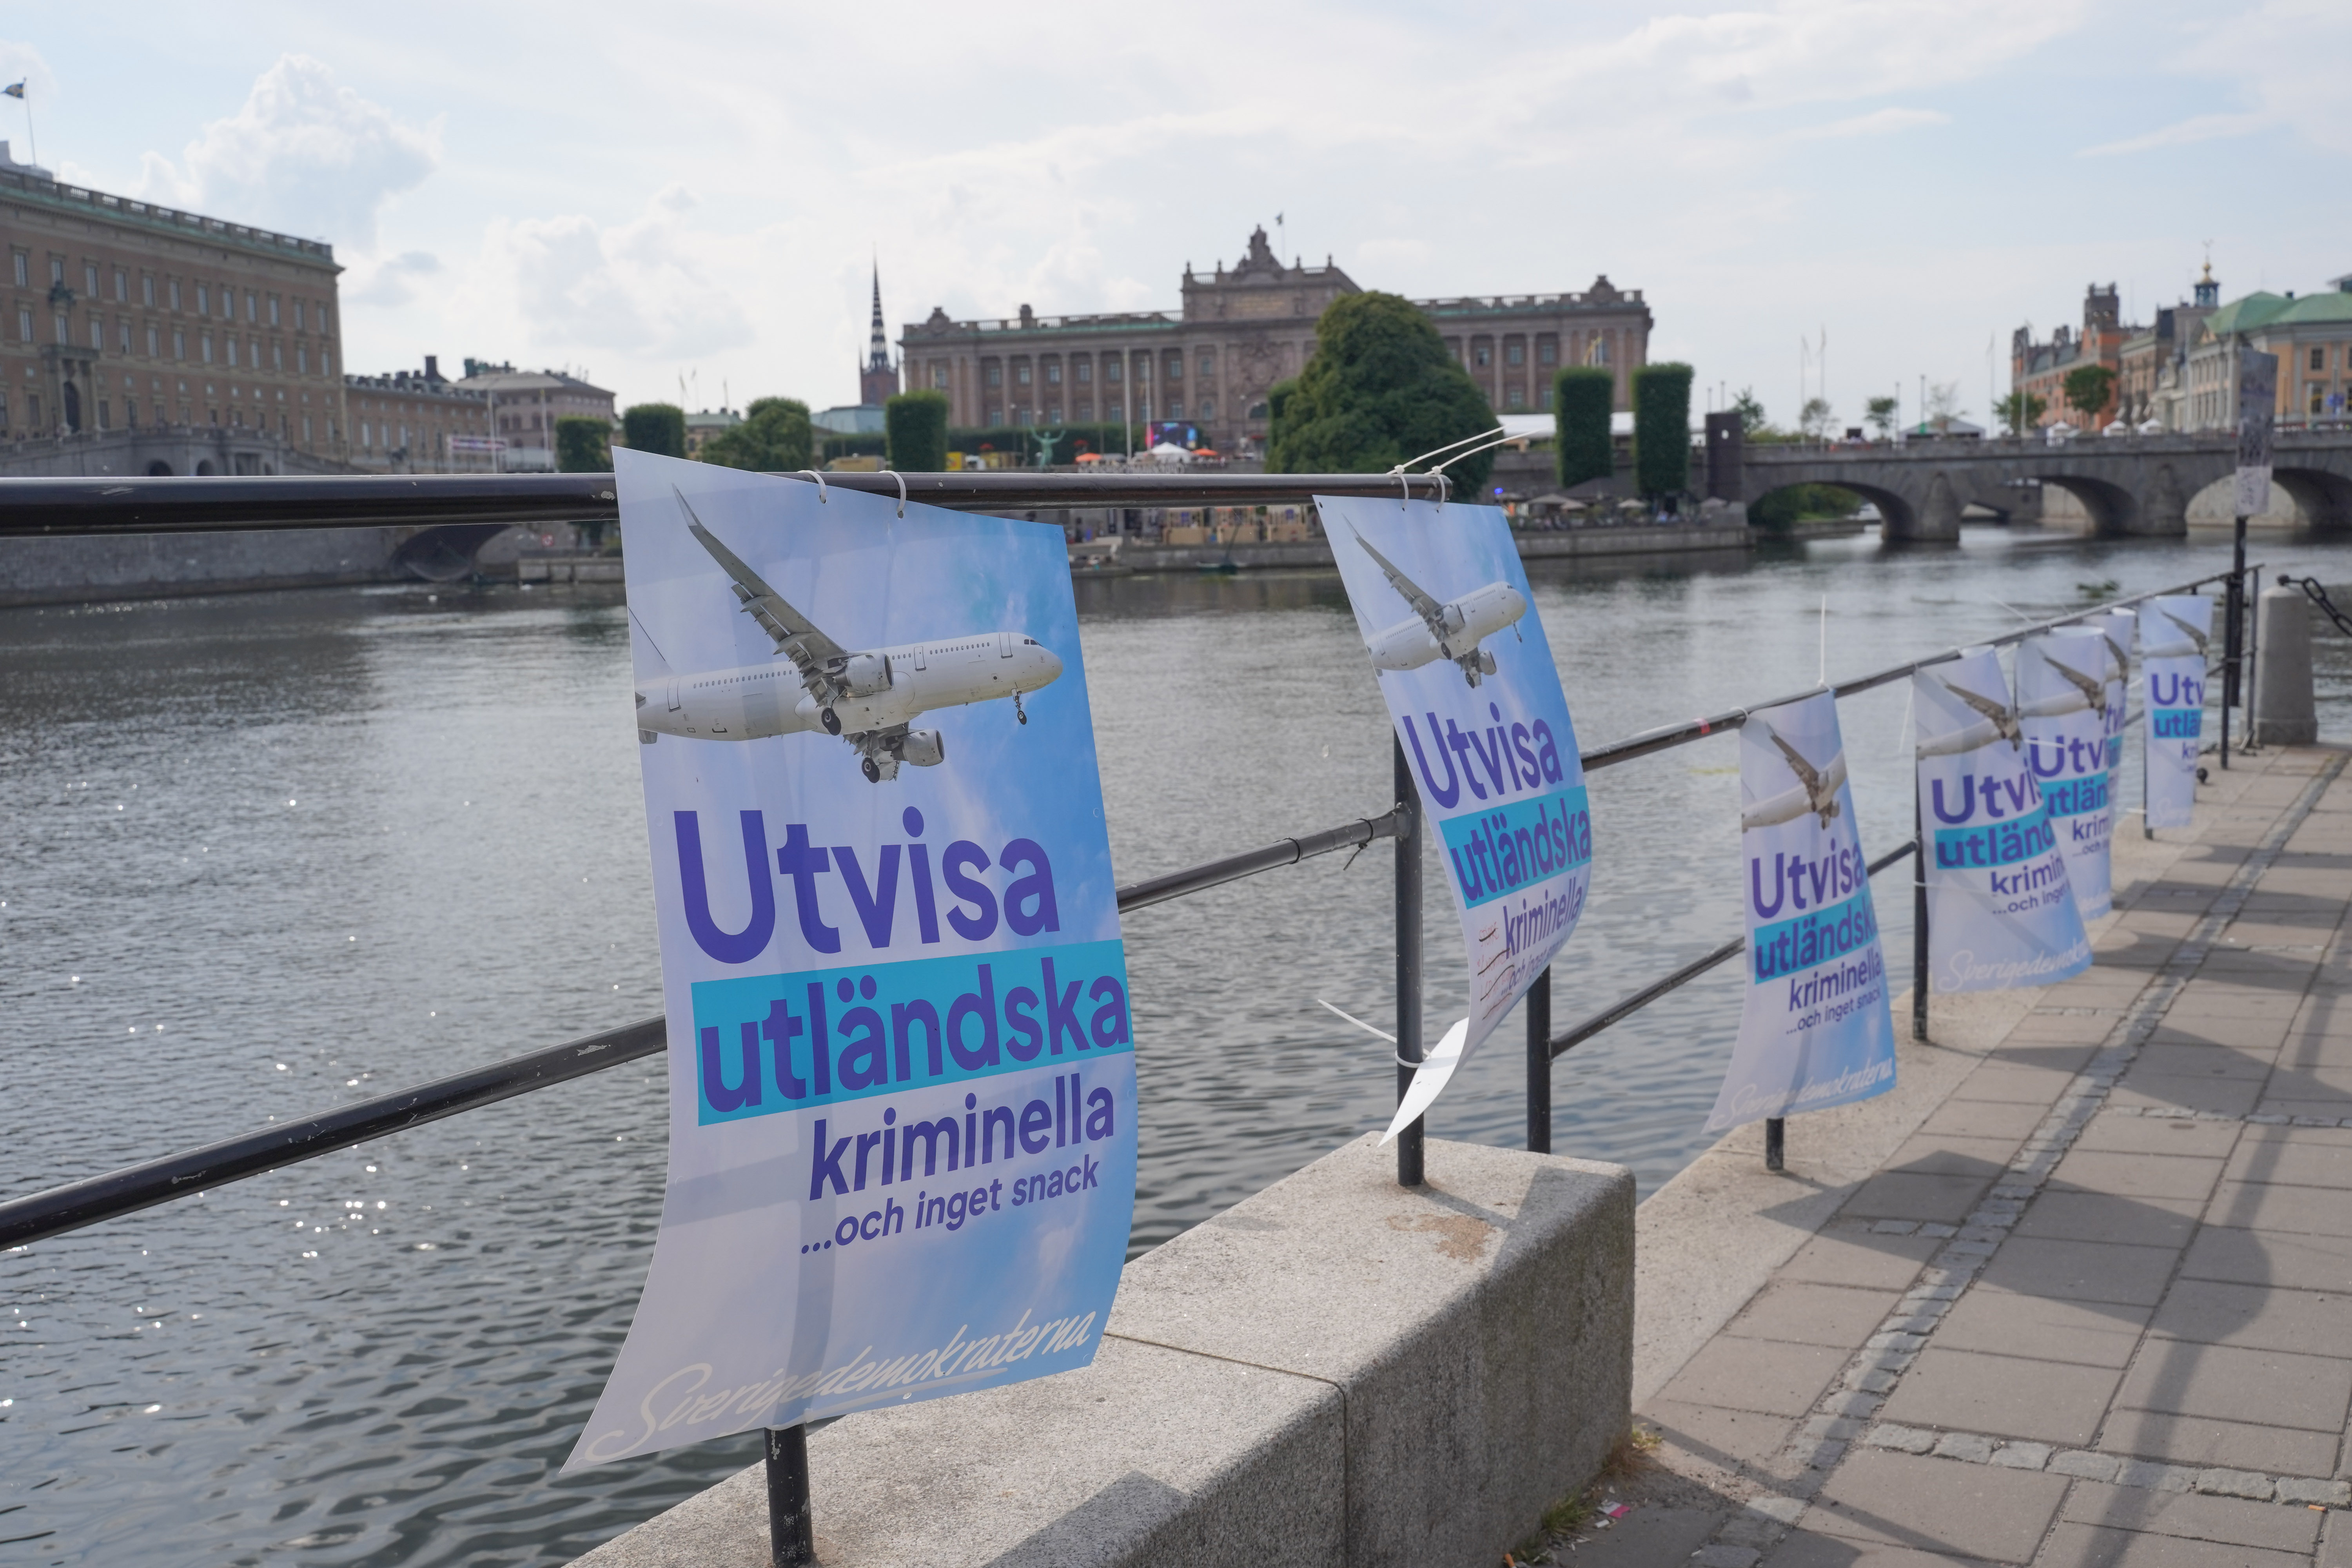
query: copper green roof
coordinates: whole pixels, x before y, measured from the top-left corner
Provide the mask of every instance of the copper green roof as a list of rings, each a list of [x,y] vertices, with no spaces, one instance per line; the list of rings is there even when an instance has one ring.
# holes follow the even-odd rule
[[[2218,339],[2268,324],[2293,302],[2282,296],[2267,292],[2257,292],[2222,306],[2206,318],[2204,325]]]

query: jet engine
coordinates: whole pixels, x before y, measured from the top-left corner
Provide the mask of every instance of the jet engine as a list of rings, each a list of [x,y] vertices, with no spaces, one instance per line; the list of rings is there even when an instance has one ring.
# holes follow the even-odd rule
[[[1496,673],[1497,664],[1494,653],[1490,650],[1480,648],[1477,655],[1478,667],[1483,674],[1491,675]]]
[[[903,761],[913,765],[928,767],[939,765],[944,761],[945,752],[943,738],[937,730],[921,729],[908,731],[898,750]]]
[[[859,653],[846,658],[827,669],[827,674],[845,687],[845,695],[856,698],[868,697],[887,689],[892,686],[892,675],[887,656],[875,653]]]
[[[1439,617],[1448,637],[1459,633],[1465,629],[1468,620],[1459,602],[1444,605]]]

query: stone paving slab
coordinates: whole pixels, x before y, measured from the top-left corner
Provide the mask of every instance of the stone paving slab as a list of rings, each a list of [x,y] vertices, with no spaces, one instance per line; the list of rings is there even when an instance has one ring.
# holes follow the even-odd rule
[[[1643,1207],[1639,1319],[1672,1297],[1664,1325],[1637,1341],[1636,1407],[1663,1435],[1665,1470],[1699,1489],[1584,1548],[1578,1561],[1761,1568],[1945,1564],[2352,1568],[2352,773],[2342,748],[2271,749],[2212,773],[2189,834],[2117,835],[2117,913],[2094,929],[2097,963],[2084,977],[2002,998],[1935,998],[1930,1041],[1905,1047],[1897,1089],[1864,1115],[1792,1118],[1786,1173],[1763,1174],[1751,1129],[1732,1136]],[[1718,1235],[1712,1256],[1684,1233],[1710,1220]]]

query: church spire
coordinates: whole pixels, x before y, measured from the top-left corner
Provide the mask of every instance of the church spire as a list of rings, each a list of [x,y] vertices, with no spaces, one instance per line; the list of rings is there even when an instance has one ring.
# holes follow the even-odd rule
[[[866,367],[868,371],[884,371],[889,369],[888,348],[879,289],[878,258],[875,262],[873,275],[871,321],[868,360]]]
[[[893,365],[879,290],[878,256],[874,263],[868,355],[860,369],[860,404],[877,408],[900,391],[898,370]]]

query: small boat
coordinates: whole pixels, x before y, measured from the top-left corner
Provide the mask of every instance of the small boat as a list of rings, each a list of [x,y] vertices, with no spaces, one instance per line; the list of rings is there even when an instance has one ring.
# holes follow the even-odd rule
[[[1198,570],[1203,574],[1235,574],[1241,568],[1229,553],[1219,561],[1200,563]]]

